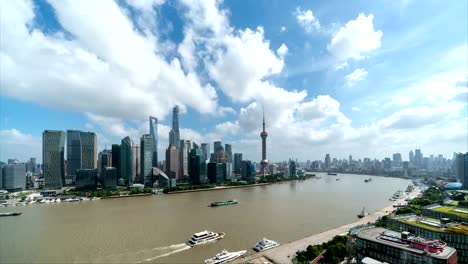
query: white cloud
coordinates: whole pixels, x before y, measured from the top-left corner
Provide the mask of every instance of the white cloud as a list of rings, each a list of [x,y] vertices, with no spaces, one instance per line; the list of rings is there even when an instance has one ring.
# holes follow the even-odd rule
[[[360,68],[358,68],[351,73],[345,76],[348,86],[353,86],[358,82],[364,80],[367,76],[368,72],[364,69]]]
[[[282,58],[286,57],[285,56],[288,52],[288,48],[283,42],[282,44],[277,50],[278,57],[279,55]]]
[[[352,111],[358,112],[362,110],[358,107],[354,106],[353,108],[352,106]]]
[[[327,46],[328,51],[341,63],[345,62],[349,59],[359,60],[363,58],[379,48],[381,45],[381,39],[383,34],[381,30],[376,31],[374,30],[373,21],[374,15],[370,14],[367,16],[361,13],[355,20],[348,21],[345,26],[341,27],[334,35],[331,41]]]
[[[280,30],[280,32],[284,32],[288,29],[284,26],[282,26]]]
[[[203,84],[196,73],[189,71],[185,74],[177,58],[164,58],[162,44],[158,43],[157,36],[147,31],[144,36],[134,30],[134,26],[123,10],[114,1],[50,1],[59,22],[73,37],[66,37],[62,34],[46,35],[37,28],[33,28],[34,6],[30,1],[11,1],[3,3],[0,11],[1,19],[0,58],[0,83],[3,95],[27,101],[36,102],[50,107],[81,112],[91,112],[102,116],[131,118],[136,119],[145,117],[151,114],[163,119],[174,104],[192,108],[202,113],[216,113],[218,108],[216,90],[209,84]]]
[[[22,162],[29,160],[32,157],[36,158],[38,162],[42,162],[42,156],[41,152],[42,148],[42,140],[29,134],[24,133],[16,129],[6,129],[4,130],[0,130],[0,160],[5,161],[10,158],[15,158]]]
[[[308,10],[302,10],[301,7],[297,7],[295,12],[294,14],[296,17],[296,19],[300,26],[304,28],[306,32],[311,32],[314,30],[319,30],[320,28],[320,24],[318,20],[313,14],[313,13],[310,9]]]

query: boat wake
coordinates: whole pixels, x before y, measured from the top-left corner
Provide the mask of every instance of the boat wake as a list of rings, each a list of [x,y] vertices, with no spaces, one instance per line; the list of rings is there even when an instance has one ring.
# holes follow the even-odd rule
[[[143,263],[147,262],[152,261],[159,258],[166,257],[173,254],[190,249],[191,247],[184,243],[180,243],[182,244],[178,244],[167,246],[141,250],[134,252],[130,252],[112,255],[96,259],[96,263]]]

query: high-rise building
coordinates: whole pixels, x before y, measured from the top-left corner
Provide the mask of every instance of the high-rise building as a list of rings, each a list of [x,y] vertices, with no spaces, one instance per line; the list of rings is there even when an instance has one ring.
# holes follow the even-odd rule
[[[204,159],[205,161],[209,159],[210,157],[211,152],[210,151],[210,147],[209,143],[202,143],[201,145],[201,149],[203,156],[204,154]]]
[[[399,153],[394,153],[393,156],[392,161],[394,162],[392,163],[398,166],[400,163],[401,165],[402,159],[401,154]]]
[[[12,164],[8,164],[3,167],[3,183],[4,189],[10,192],[14,192],[19,191],[26,190],[26,165],[23,163],[14,163]]]
[[[158,119],[155,117],[150,116],[149,118],[150,124],[150,135],[152,144],[152,167],[157,167],[158,165]]]
[[[65,138],[66,134],[62,131],[48,130],[43,131],[43,165],[44,187],[47,189],[59,189],[63,187],[65,183],[64,151],[65,145]]]
[[[141,176],[143,180],[143,184],[146,186],[151,186],[152,182],[152,167],[158,167],[153,165],[153,154],[154,156],[153,147],[153,136],[150,134],[146,134],[141,137],[140,142],[140,147],[141,155],[140,153],[141,163]]]
[[[179,178],[188,178],[189,175],[188,170],[188,158],[191,146],[190,140],[180,140],[180,144],[179,145],[180,147],[178,152],[179,156]]]
[[[225,150],[226,162],[231,163],[233,162],[232,152],[232,148],[231,144],[225,144]]]
[[[142,183],[143,181],[141,178],[141,170],[140,168],[141,164],[140,149],[140,145],[132,142],[132,183]]]
[[[264,176],[267,174],[269,174],[268,167],[268,163],[266,151],[266,141],[268,134],[265,129],[265,120],[264,111],[263,113],[263,129],[261,133],[260,132],[260,136],[262,140],[262,160],[260,161],[261,167],[261,171],[260,173]]]
[[[324,165],[326,170],[330,169],[331,165],[331,161],[330,154],[326,154],[325,159],[325,163]]]
[[[76,130],[67,130],[67,150],[66,148],[67,154],[67,172],[66,176],[67,180],[67,184],[73,184],[76,175],[76,171],[82,168],[82,146],[81,142],[80,131]]]
[[[76,189],[81,190],[95,190],[97,187],[97,169],[81,169],[76,172]]]
[[[251,161],[247,160],[243,160],[242,163],[242,178],[246,180],[253,180],[255,177],[255,167],[253,163]]]
[[[30,158],[29,163],[30,164],[29,167],[29,171],[31,171],[33,173],[37,172],[36,171],[36,158]]]
[[[225,151],[223,147],[221,142],[218,141],[214,143],[215,148],[214,153],[214,160],[209,160],[212,162],[221,163],[226,162],[226,158]]]
[[[409,161],[411,165],[414,165],[414,152],[411,150],[409,153]]]
[[[242,153],[235,153],[234,156],[233,164],[234,168],[234,172],[235,174],[239,174],[241,173],[242,161]]]
[[[101,177],[102,177],[102,172],[104,167],[108,167],[112,166],[112,150],[109,150],[105,149],[99,153],[98,156],[98,176]]]
[[[97,138],[95,133],[93,132],[80,132],[81,144],[81,152],[82,150],[81,157],[82,160],[81,165],[81,169],[93,169],[97,167]]]
[[[228,181],[232,180],[232,163],[226,162],[224,164],[223,162],[223,167],[225,171],[225,180],[229,180]]]
[[[207,164],[207,176],[211,184],[219,184],[224,183],[225,179],[225,172],[226,170],[224,165],[222,164],[224,163],[217,163],[211,162]]]
[[[121,145],[119,144],[113,144],[112,147],[112,168],[113,166],[116,170],[116,181],[121,178],[121,172],[120,174],[121,164]]]
[[[132,143],[131,139],[128,136],[121,140],[120,162],[120,178],[117,180],[124,182],[125,185],[131,185],[132,183]],[[123,181],[121,180],[119,179],[123,179]]]
[[[296,161],[292,160],[290,160],[289,165],[289,177],[297,177],[297,165]]]
[[[4,187],[3,184],[4,180],[3,179],[3,175],[4,165],[0,164],[0,189],[1,191]]]
[[[215,141],[213,145],[214,146],[213,151],[213,153],[216,153],[217,150],[221,148],[222,148],[222,142],[220,141]]]
[[[166,150],[166,161],[165,159],[166,164],[165,169],[166,169],[166,173],[170,179],[177,179],[178,177],[179,166],[178,165],[178,153],[177,149],[175,145],[170,145]]]
[[[169,133],[169,145],[174,145],[178,151],[180,142],[179,125],[179,107],[176,105],[173,109],[172,128],[170,132]]]
[[[200,149],[193,149],[190,151],[189,160],[189,171],[190,183],[193,185],[199,185],[205,183],[206,175],[206,166],[205,161],[203,157],[203,154]]]
[[[420,149],[416,149],[415,152],[414,160],[416,167],[422,167],[423,159],[423,155]]]
[[[102,171],[102,177],[103,189],[115,190],[116,189],[117,177],[117,169],[114,167],[104,167]]]
[[[463,190],[464,189],[468,189],[468,152],[464,154],[460,153],[456,154],[454,162],[455,164],[455,169],[456,177],[461,181]]]

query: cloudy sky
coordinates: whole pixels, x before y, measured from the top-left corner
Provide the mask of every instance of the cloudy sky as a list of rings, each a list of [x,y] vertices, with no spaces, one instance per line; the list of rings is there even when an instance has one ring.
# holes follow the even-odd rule
[[[256,1],[216,0],[98,0],[65,0],[0,1],[0,160],[15,157],[21,160],[36,156],[41,161],[41,134],[44,129],[78,129],[97,132],[100,150],[128,135],[137,143],[140,136],[149,131],[148,115],[159,117],[159,148],[161,158],[167,145],[172,106],[180,105],[181,138],[190,139],[198,143],[218,140],[233,144],[233,152],[244,152],[244,157],[254,160],[260,160],[261,111],[265,108],[268,136],[268,158],[273,161],[284,160],[290,157],[306,160],[323,159],[326,152],[340,158],[352,154],[355,158],[371,157],[382,158],[401,151],[405,160],[409,150],[421,145],[424,154],[442,154],[451,158],[454,152],[467,151],[467,102],[468,98],[467,1],[430,1],[392,0],[370,1],[297,1],[263,0]]]

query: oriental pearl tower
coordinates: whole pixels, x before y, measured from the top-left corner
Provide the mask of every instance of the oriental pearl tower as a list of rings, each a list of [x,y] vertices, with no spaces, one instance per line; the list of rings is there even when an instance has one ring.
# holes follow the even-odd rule
[[[260,136],[262,139],[262,159],[260,163],[261,165],[261,169],[260,173],[264,176],[267,174],[269,174],[268,165],[268,161],[266,157],[266,139],[268,135],[268,134],[265,130],[265,124],[264,109],[263,111],[263,130],[260,134]]]

